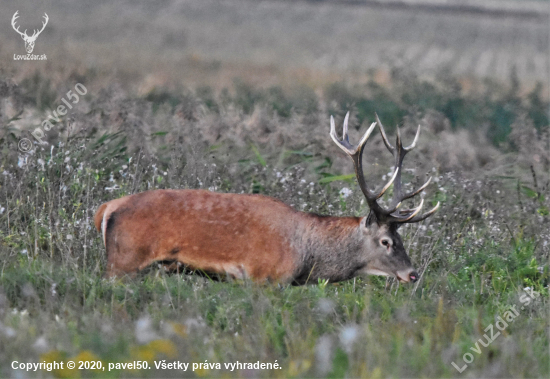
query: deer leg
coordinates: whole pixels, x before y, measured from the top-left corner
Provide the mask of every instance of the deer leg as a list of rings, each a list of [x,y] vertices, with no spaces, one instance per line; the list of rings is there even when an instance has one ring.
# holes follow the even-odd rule
[[[153,263],[153,259],[151,259],[149,254],[143,249],[138,249],[138,252],[133,249],[127,249],[117,246],[117,248],[108,253],[107,266],[105,276],[107,278],[127,275],[133,277],[141,270]]]

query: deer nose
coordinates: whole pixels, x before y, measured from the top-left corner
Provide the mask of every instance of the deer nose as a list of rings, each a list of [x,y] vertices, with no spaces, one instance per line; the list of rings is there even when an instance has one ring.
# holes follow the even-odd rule
[[[409,275],[409,278],[411,282],[416,282],[418,280],[419,276],[417,272],[416,271],[412,271]]]

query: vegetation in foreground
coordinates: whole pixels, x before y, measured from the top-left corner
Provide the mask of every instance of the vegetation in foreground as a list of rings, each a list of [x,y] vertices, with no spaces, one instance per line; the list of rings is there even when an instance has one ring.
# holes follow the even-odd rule
[[[215,93],[207,88],[174,92],[154,91],[144,97],[132,97],[115,86],[94,94],[93,84],[82,81],[90,90],[71,114],[46,133],[47,145],[38,145],[28,154],[17,153],[17,141],[23,136],[21,125],[33,131],[74,84],[71,78],[57,88],[38,74],[19,84],[2,81],[2,151],[0,201],[1,234],[0,257],[0,371],[2,376],[109,377],[222,377],[459,377],[451,362],[462,368],[466,352],[474,359],[460,376],[477,377],[549,377],[548,295],[550,234],[549,217],[548,155],[544,155],[546,106],[535,91],[527,100],[497,89],[483,96],[484,101],[447,90],[449,86],[414,81],[388,91],[371,84],[363,88],[348,88],[338,84],[328,87],[321,99],[305,87],[290,93],[277,88],[255,89],[238,82],[233,89]],[[102,280],[105,258],[101,240],[92,225],[93,213],[102,202],[131,193],[156,188],[206,188],[214,191],[263,193],[278,198],[300,210],[337,215],[363,215],[368,212],[355,183],[347,157],[340,157],[328,137],[328,113],[340,117],[351,108],[356,126],[371,122],[375,110],[389,127],[405,120],[405,139],[416,122],[423,122],[428,141],[417,149],[422,156],[403,180],[421,183],[426,170],[435,177],[426,199],[443,202],[443,207],[430,221],[402,228],[406,246],[422,277],[415,285],[403,286],[390,279],[371,277],[335,284],[320,282],[300,287],[253,284],[249,282],[222,282],[198,276],[167,275],[154,266],[135,279]],[[98,362],[107,370],[62,369],[28,374],[11,370],[12,362],[50,362],[62,360]],[[378,140],[368,146],[367,169],[377,184],[390,170],[391,161]],[[486,348],[477,341],[514,305],[519,315]],[[226,369],[224,363],[278,363],[280,370]],[[187,370],[155,370],[155,361],[192,363]],[[108,372],[109,364],[147,361],[152,370],[121,368]],[[463,130],[471,130],[483,143],[460,146]],[[466,175],[463,170],[482,167],[484,174]],[[527,304],[521,301],[526,293],[541,294]],[[477,104],[477,113],[468,110]]]

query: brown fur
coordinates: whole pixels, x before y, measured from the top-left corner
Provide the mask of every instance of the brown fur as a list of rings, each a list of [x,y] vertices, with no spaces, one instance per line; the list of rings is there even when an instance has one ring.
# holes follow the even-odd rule
[[[207,272],[226,273],[237,278],[250,277],[260,281],[265,280],[288,281],[292,279],[300,258],[295,241],[296,229],[302,224],[307,227],[307,218],[311,216],[294,210],[278,200],[260,195],[221,194],[200,190],[156,190],[128,196],[101,205],[94,218],[96,229],[106,231],[104,236],[108,258],[107,276],[136,272],[156,261],[179,261],[191,269],[199,269]],[[357,226],[357,221],[352,223]]]
[[[367,222],[368,218],[322,216],[297,211],[278,200],[260,195],[228,194],[197,190],[154,190],[124,197],[101,205],[94,218],[95,227],[102,232],[107,252],[107,277],[136,273],[155,262],[162,262],[166,269],[178,271],[194,270],[225,275],[240,279],[249,278],[259,282],[272,281],[300,284],[326,279],[332,282],[346,280],[361,274],[394,275],[408,282],[408,273],[414,271],[395,228]],[[393,241],[392,248],[382,245],[383,239]]]

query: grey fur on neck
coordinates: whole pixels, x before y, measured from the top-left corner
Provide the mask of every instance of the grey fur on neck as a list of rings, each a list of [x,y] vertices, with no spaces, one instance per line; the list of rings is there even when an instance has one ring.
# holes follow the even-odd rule
[[[293,245],[298,253],[297,269],[294,274],[294,284],[303,284],[316,282],[320,279],[328,279],[331,283],[349,279],[355,276],[358,271],[366,265],[361,253],[363,242],[361,227],[361,222],[365,222],[363,217],[356,227],[342,225],[340,217],[323,216],[307,214],[308,220],[295,230],[293,241]],[[325,238],[318,237],[325,234]],[[350,220],[356,218],[350,217]]]

